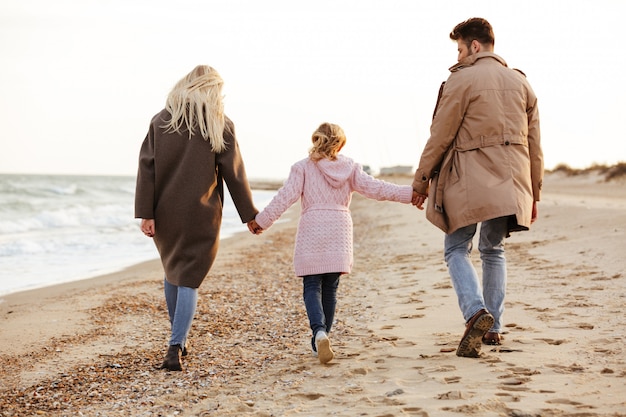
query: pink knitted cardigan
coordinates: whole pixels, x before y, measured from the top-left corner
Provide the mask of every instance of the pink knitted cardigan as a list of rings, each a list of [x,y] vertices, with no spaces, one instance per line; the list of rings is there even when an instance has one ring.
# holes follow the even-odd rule
[[[353,263],[353,226],[349,208],[353,191],[372,199],[411,203],[412,187],[408,185],[403,186],[376,179],[364,172],[361,166],[349,158],[341,155],[334,161],[325,159],[315,162],[307,158],[297,162],[292,167],[288,178],[275,196],[265,209],[256,215],[256,220],[260,227],[267,229],[290,207],[301,198],[301,211],[294,252],[294,265],[296,276],[301,276],[335,272],[350,273]]]

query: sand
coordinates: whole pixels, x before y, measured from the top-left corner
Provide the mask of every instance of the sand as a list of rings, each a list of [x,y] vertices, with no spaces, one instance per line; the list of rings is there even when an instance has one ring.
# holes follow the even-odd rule
[[[355,195],[352,207],[355,229],[355,266],[352,274],[341,279],[336,324],[330,336],[337,358],[323,366],[310,353],[308,324],[301,297],[301,281],[293,276],[290,262],[299,207],[293,207],[279,224],[257,237],[245,232],[223,242],[215,266],[201,288],[199,306],[190,337],[190,355],[183,360],[183,373],[157,370],[165,352],[169,330],[162,292],[162,270],[158,261],[144,263],[107,276],[2,297],[0,301],[0,415],[99,416],[455,416],[626,416],[626,275],[626,185],[623,180],[606,183],[593,173],[582,176],[547,175],[537,223],[530,232],[516,233],[506,241],[509,277],[505,317],[506,332],[503,346],[484,346],[481,358],[458,358],[454,352],[465,327],[442,257],[443,234],[425,220],[424,213],[409,205],[368,200]],[[409,178],[395,177],[391,181],[409,184]]]

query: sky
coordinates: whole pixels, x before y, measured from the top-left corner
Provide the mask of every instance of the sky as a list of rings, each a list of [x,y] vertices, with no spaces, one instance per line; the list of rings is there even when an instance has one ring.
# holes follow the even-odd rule
[[[325,0],[307,1],[283,0],[54,0],[0,0],[0,173],[115,175],[136,175],[138,153],[152,116],[161,110],[172,86],[199,63],[214,66],[224,79],[225,113],[233,120],[250,179],[285,179],[292,164],[307,156],[312,132],[322,121],[340,124],[348,138],[343,153],[374,170],[397,165],[416,166],[427,139],[439,85],[449,76],[448,68],[457,62],[456,44],[447,36],[456,24],[471,17],[484,17],[492,24],[496,37],[495,52],[506,60],[509,66],[523,70],[538,96],[545,164],[549,170],[562,163],[575,168],[626,161],[626,141],[622,123],[626,117],[626,55],[623,51],[623,0],[567,1],[546,0],[512,1]]]

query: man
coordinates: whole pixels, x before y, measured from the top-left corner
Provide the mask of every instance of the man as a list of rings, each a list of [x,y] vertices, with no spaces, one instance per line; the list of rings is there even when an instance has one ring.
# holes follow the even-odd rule
[[[457,348],[457,356],[479,357],[482,343],[495,345],[501,344],[502,320],[506,287],[506,262],[504,254],[504,239],[513,231],[528,230],[536,218],[542,183],[543,167],[537,98],[522,72],[508,68],[504,60],[493,52],[495,39],[492,27],[484,18],[473,18],[457,25],[449,35],[458,44],[458,63],[450,68],[451,74],[441,88],[431,127],[431,135],[423,151],[412,185],[416,193],[413,202],[420,210],[428,197],[427,218],[446,233],[444,247],[445,259],[467,328]],[[478,223],[481,223],[478,244],[482,265],[482,289],[475,269],[469,259]]]

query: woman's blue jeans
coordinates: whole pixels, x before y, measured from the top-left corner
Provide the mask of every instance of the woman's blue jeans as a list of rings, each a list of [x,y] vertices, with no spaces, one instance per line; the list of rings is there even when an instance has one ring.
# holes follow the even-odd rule
[[[341,273],[328,273],[324,274],[303,276],[303,297],[313,337],[314,338],[317,332],[321,330],[330,333],[334,319],[337,298],[336,295]]]
[[[446,236],[444,246],[445,258],[454,288],[457,294],[459,306],[467,323],[475,313],[484,308],[494,317],[495,321],[490,331],[500,333],[502,329],[502,315],[504,311],[504,301],[506,290],[507,272],[504,251],[504,240],[508,233],[508,222],[507,216],[481,222],[478,250],[479,249],[482,265],[482,290],[476,270],[471,262],[470,257],[473,246],[472,241],[477,229],[477,224],[471,225],[461,228]]]
[[[198,288],[193,288],[173,285],[164,279],[164,290],[171,328],[171,336],[169,345],[179,345],[184,348],[188,334],[190,330],[197,306],[198,294]]]

